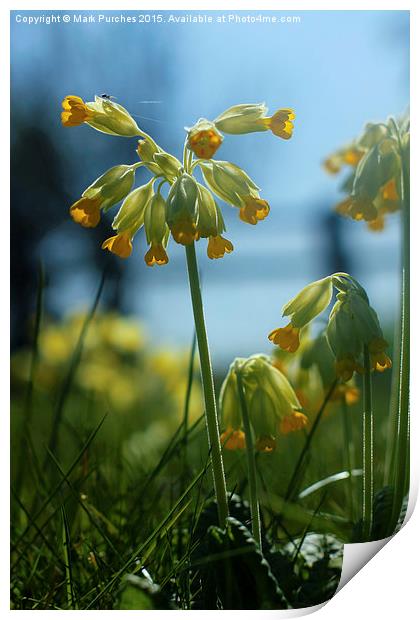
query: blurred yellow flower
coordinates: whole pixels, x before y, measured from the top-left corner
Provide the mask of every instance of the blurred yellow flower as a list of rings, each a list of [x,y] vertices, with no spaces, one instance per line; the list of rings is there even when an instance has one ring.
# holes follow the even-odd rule
[[[277,345],[282,349],[291,353],[294,353],[298,349],[299,345],[299,335],[300,329],[292,325],[292,323],[290,323],[282,328],[275,329],[269,334],[268,338],[272,343]]]

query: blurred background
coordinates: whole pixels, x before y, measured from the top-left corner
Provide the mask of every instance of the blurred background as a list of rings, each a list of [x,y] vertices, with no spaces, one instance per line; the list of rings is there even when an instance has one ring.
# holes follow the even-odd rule
[[[189,347],[193,326],[183,248],[171,242],[169,265],[150,269],[142,261],[146,246],[143,234],[136,236],[133,257],[123,262],[100,249],[101,241],[110,235],[113,210],[95,230],[82,229],[69,220],[68,209],[90,183],[112,165],[136,161],[136,140],[107,136],[87,127],[63,128],[60,121],[61,101],[67,94],[78,95],[88,102],[99,93],[110,93],[164,149],[181,157],[185,128],[202,116],[212,119],[233,103],[266,101],[271,113],[281,106],[296,110],[295,134],[288,143],[268,133],[226,137],[216,156],[242,166],[262,189],[261,195],[271,204],[271,216],[254,228],[239,221],[236,210],[224,205],[225,220],[235,251],[220,261],[209,261],[205,255],[205,242],[200,244],[200,258],[209,335],[215,365],[221,373],[234,356],[270,351],[267,333],[281,323],[281,306],[305,284],[337,270],[349,271],[365,286],[384,323],[391,325],[397,311],[399,282],[399,217],[391,216],[383,233],[371,233],[365,226],[335,217],[332,207],[341,199],[339,179],[327,175],[320,164],[326,156],[358,135],[367,121],[380,121],[405,111],[409,95],[409,13],[405,11],[299,11],[300,23],[270,24],[236,24],[110,23],[35,25],[16,23],[17,10],[11,14],[12,105],[12,346],[15,350],[28,341],[37,288],[37,263],[42,259],[46,273],[45,312],[56,319],[90,307],[106,262],[109,275],[101,302],[101,308],[140,317],[152,346]],[[138,185],[148,178],[145,172],[138,171]],[[38,10],[24,15],[43,15]],[[107,17],[121,14],[109,11]]]

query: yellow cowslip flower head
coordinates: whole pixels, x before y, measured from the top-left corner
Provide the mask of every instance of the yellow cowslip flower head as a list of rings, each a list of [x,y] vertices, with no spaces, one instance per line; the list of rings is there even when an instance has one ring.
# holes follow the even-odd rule
[[[391,119],[386,123],[368,124],[360,138],[353,143],[351,152],[344,158],[345,149],[334,154],[323,163],[330,172],[338,172],[345,163],[354,168],[342,186],[342,190],[351,195],[337,205],[336,211],[340,214],[358,221],[366,221],[369,229],[376,232],[383,230],[385,226],[385,216],[396,211],[401,208],[401,192],[400,183],[403,165],[407,164],[405,160],[410,137],[408,118],[397,122]]]
[[[175,181],[171,188],[166,203],[166,221],[176,242],[187,246],[198,238],[197,228],[198,210],[197,204],[198,200],[198,190],[197,183],[192,176],[185,172]]]
[[[221,145],[223,140],[223,136],[218,130],[215,124],[201,117],[194,126],[186,129],[188,133],[187,142],[188,149],[194,153],[199,159],[211,159]]]
[[[145,210],[153,195],[153,185],[155,180],[154,178],[146,184],[135,189],[127,196],[115,217],[112,224],[112,228],[117,231],[116,235],[105,240],[102,245],[102,249],[106,249],[122,258],[127,258],[131,255],[132,249],[132,241],[134,236],[143,225]]]
[[[263,220],[268,214],[270,210],[268,203],[259,196],[259,188],[241,168],[229,162],[223,161],[213,161],[209,162],[202,162],[200,165],[204,178],[209,188],[219,197],[226,202],[234,206],[239,208],[239,216],[242,221],[255,225],[259,221]]]
[[[284,350],[293,353],[299,348],[299,333],[302,328],[309,323],[327,307],[331,300],[333,290],[332,283],[332,276],[327,277],[307,285],[304,289],[283,307],[283,316],[289,316],[291,320],[287,326],[283,328],[278,328],[270,332],[268,339],[277,345]]]
[[[301,429],[306,417],[303,413],[296,418],[295,413],[300,412],[301,406],[295,392],[284,374],[274,367],[267,356],[260,354],[245,358],[236,358],[230,367],[221,389],[220,396],[220,407],[223,423],[227,429],[242,430],[242,416],[240,398],[238,391],[238,374],[240,373],[244,396],[251,425],[255,438],[255,446],[258,451],[269,452],[274,451],[276,444],[276,437],[281,431],[283,420],[290,420],[285,425],[289,424],[289,430],[298,430],[298,423],[293,427],[291,420],[301,419]]]
[[[166,223],[165,215],[166,207],[165,201],[159,193],[156,193],[148,203],[145,208],[144,225],[147,242],[151,245],[145,256],[145,261],[148,266],[167,264],[169,259],[165,250],[169,235],[169,229]]]
[[[386,355],[384,351],[388,347],[388,343],[384,339],[380,337],[374,337],[369,343],[368,347],[370,355],[371,363],[371,369],[381,372],[385,371],[387,369],[391,368],[392,364],[390,358]]]
[[[99,131],[104,133],[126,137],[134,137],[142,134],[136,123],[127,110],[118,104],[110,100],[95,96],[95,101],[84,103],[80,97],[72,96],[67,96],[63,101],[62,124],[65,126],[76,126],[85,123]]]
[[[127,165],[119,165],[110,169],[102,175],[84,191],[81,198],[70,207],[70,215],[75,222],[85,227],[96,227],[100,220],[100,210],[106,211],[125,197],[130,191],[134,183],[135,173],[132,167]]]
[[[336,357],[336,374],[344,381],[349,381],[355,372],[362,374],[365,370],[363,363],[363,354],[365,346],[369,350],[371,362],[371,369],[382,371],[391,367],[391,361],[384,351],[388,345],[384,339],[377,315],[373,308],[369,305],[369,300],[363,288],[355,281],[348,281],[348,285],[344,284],[346,278],[340,278],[336,281],[341,289],[330,315],[326,332],[329,345]]]
[[[220,440],[222,447],[228,450],[244,450],[246,445],[245,440],[245,435],[243,431],[239,430],[234,430],[233,428],[229,428],[220,435]]]
[[[61,114],[61,121],[64,126],[69,127],[77,126],[85,122],[93,116],[93,112],[89,110],[83,99],[77,96],[66,96],[62,103],[63,111]]]

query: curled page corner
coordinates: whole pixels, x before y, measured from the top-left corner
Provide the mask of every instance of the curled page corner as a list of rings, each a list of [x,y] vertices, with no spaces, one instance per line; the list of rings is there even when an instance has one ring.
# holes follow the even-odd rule
[[[343,553],[343,560],[341,578],[334,596],[368,563],[393,537],[394,535],[389,537],[375,541],[359,543],[344,544]]]

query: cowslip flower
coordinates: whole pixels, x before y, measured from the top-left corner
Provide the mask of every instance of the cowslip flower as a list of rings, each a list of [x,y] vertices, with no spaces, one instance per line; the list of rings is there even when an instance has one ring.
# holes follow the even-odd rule
[[[197,232],[198,238],[208,238],[208,243],[207,254],[210,259],[222,258],[225,254],[233,251],[233,244],[221,235],[225,230],[225,225],[221,211],[209,190],[201,184],[197,182],[198,194],[197,198],[198,204]]]
[[[325,333],[326,341],[334,356],[336,375],[344,381],[349,381],[355,372],[362,373],[366,371],[363,365],[363,353],[366,346],[369,351],[372,370],[382,371],[391,367],[391,359],[385,354],[386,345],[376,312],[370,305],[366,292],[356,280],[347,274],[337,273],[308,285],[283,307],[283,316],[290,316],[291,321],[286,327],[273,330],[268,336],[270,341],[293,354],[299,347],[299,331],[325,310],[331,301],[334,288],[337,292],[336,301],[330,313]],[[309,367],[313,362],[313,352],[309,351],[304,362],[305,367]],[[320,366],[320,370],[324,377],[328,377],[329,372],[323,372]]]
[[[365,221],[369,230],[377,232],[384,229],[387,216],[393,213],[401,208],[401,189],[400,184],[403,162],[409,151],[409,124],[406,118],[396,122],[391,119],[386,123],[368,124],[363,133],[351,146],[349,151],[347,147],[329,157],[324,163],[324,167],[330,172],[337,172],[346,164],[354,168],[341,188],[349,195],[334,208],[341,215],[357,221]]]
[[[215,126],[222,132],[230,134],[243,134],[271,130],[273,134],[287,140],[291,138],[293,130],[293,125],[292,121],[295,117],[293,110],[289,108],[279,109],[270,117],[267,116],[268,109],[264,103],[258,104],[242,104],[233,106],[229,108],[217,117],[214,121]]]
[[[132,242],[135,235],[143,225],[145,212],[147,205],[152,199],[154,191],[153,188],[154,178],[148,183],[135,189],[127,196],[112,223],[112,227],[117,233],[117,234],[105,240],[102,245],[102,249],[106,249],[115,254],[121,258],[128,258],[132,252]]]
[[[332,295],[332,277],[329,276],[308,285],[289,302],[283,308],[283,316],[290,317],[290,321],[285,327],[273,329],[268,336],[269,340],[284,350],[293,353],[298,349],[300,342],[299,335],[302,328],[309,323],[329,305]]]
[[[136,123],[127,110],[120,105],[112,101],[99,97],[95,96],[95,101],[85,103],[79,96],[66,96],[62,103],[63,109],[61,118],[63,126],[72,127],[85,123],[97,130],[108,134],[129,137],[137,136],[142,134]]]
[[[238,390],[238,372],[240,374],[250,422],[255,436],[255,447],[258,451],[271,452],[276,448],[276,439],[279,433],[286,434],[304,428],[308,422],[307,418],[301,410],[301,405],[292,387],[284,374],[272,365],[271,361],[267,356],[260,354],[245,358],[236,358],[230,367],[221,389],[220,398],[220,406],[223,422],[227,429],[222,435],[223,439],[228,439],[228,433],[236,433],[234,441],[225,444],[226,449],[239,449],[245,447],[242,434],[242,417],[240,401]]]
[[[74,203],[70,208],[70,215],[75,222],[85,227],[95,227],[99,223],[101,210],[106,211],[125,197],[130,191],[134,183],[135,173],[132,167],[127,165],[119,165],[110,169],[102,175],[87,188],[82,194],[81,198]]]
[[[217,128],[215,124],[201,117],[194,126],[190,128],[187,128],[188,133],[187,138],[187,147],[198,157],[202,159],[211,159],[221,145],[223,140],[223,137]]]
[[[355,372],[362,374],[366,371],[363,364],[363,358],[364,348],[367,347],[370,356],[371,370],[383,371],[392,366],[390,358],[384,353],[388,345],[384,339],[376,312],[370,305],[366,296],[356,289],[351,288],[346,292],[340,292],[337,296],[337,300],[331,312],[326,332],[329,344],[336,358],[336,374],[345,382],[350,380]]]
[[[229,162],[223,161],[213,161],[209,162],[201,162],[200,165],[204,178],[209,188],[218,196],[227,203],[239,208],[239,217],[243,221],[254,225],[268,216],[270,209],[268,202],[260,198],[259,193],[259,188],[241,168]]]
[[[145,206],[144,224],[147,242],[151,245],[144,258],[145,261],[148,266],[159,265],[163,265],[168,263],[168,257],[165,249],[166,247],[169,235],[169,229],[166,223],[165,211],[166,207],[165,201],[161,195],[157,192]]]

